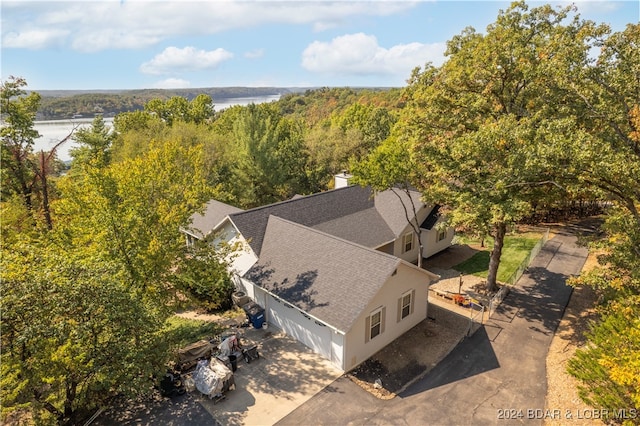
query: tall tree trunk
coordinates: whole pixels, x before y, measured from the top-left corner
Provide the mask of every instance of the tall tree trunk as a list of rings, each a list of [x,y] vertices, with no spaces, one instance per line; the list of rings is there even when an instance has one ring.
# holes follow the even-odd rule
[[[45,159],[44,152],[40,150],[40,169],[39,176],[41,181],[42,187],[42,201],[46,224],[48,229],[52,231],[52,221],[50,211],[48,190],[47,173],[46,167],[48,165]]]
[[[402,189],[410,201],[411,207],[412,216],[409,215],[409,211],[402,198],[393,188],[389,189],[397,196],[404,211],[405,217],[412,229],[414,234],[417,238],[418,244],[418,253],[417,264],[418,268],[422,268],[424,248],[422,242],[420,226],[417,215],[417,210],[412,198],[408,183],[405,182],[402,187]]]
[[[491,252],[487,280],[487,291],[492,292],[497,291],[497,273],[499,265],[506,232],[506,223],[500,221],[494,228],[495,235],[493,235],[494,239],[494,246]]]
[[[76,397],[77,385],[78,385],[74,380],[70,380],[66,385],[66,397],[64,403],[64,417],[70,420],[73,418],[74,412],[73,405]]]

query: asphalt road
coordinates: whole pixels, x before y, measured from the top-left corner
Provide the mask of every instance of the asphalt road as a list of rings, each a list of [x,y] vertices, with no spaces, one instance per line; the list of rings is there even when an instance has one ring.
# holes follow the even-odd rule
[[[546,378],[545,362],[550,343],[571,295],[571,288],[565,284],[568,277],[579,273],[587,257],[587,249],[576,245],[576,236],[567,233],[557,235],[546,243],[527,271],[504,300],[498,311],[487,324],[459,345],[436,367],[423,378],[392,400],[382,401],[364,391],[347,378],[342,377],[277,423],[279,425],[323,424],[328,425],[366,424],[421,425],[483,425],[542,424],[544,416],[564,416],[564,407],[549,407],[559,411],[545,412]]]

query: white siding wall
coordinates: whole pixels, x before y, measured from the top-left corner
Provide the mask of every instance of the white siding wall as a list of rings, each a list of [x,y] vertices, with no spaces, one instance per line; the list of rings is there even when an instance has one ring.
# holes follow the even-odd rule
[[[248,243],[240,233],[236,229],[228,219],[220,228],[217,234],[217,238],[211,243],[215,245],[225,243],[233,246],[237,246],[237,250],[231,254],[230,263],[230,267],[231,271],[237,274],[242,275],[252,267],[257,262],[257,258],[250,247]]]
[[[427,258],[449,247],[452,241],[455,234],[454,230],[451,228],[446,229],[446,236],[442,241],[437,241],[438,236],[440,232],[435,225],[431,230],[427,232],[423,232],[423,238],[424,248],[423,257]]]
[[[301,311],[291,305],[285,306],[284,302],[277,300],[263,289],[245,279],[241,279],[243,290],[251,299],[265,309],[266,321],[272,326],[276,327],[332,362],[336,368],[344,370],[343,362],[344,358],[344,336],[332,328],[304,315]]]
[[[243,288],[240,290],[245,292],[249,298],[251,298],[254,302],[256,298],[256,291],[255,293],[256,286],[255,286],[249,281],[243,278],[240,278],[242,285]]]
[[[447,235],[445,239],[438,242],[437,239],[439,232],[435,225],[431,230],[421,230],[421,237],[423,248],[423,258],[429,257],[445,249],[450,246],[454,235],[454,230],[450,228],[447,231]],[[406,228],[394,244],[394,255],[408,262],[416,264],[419,251],[417,236],[414,236],[413,250],[403,253],[404,247],[403,240],[403,236],[414,231],[408,223]],[[425,220],[430,210],[428,209],[422,209],[418,213],[419,225]]]
[[[396,275],[392,276],[363,312],[346,336],[346,347],[343,370],[347,371],[352,369],[370,357],[426,318],[427,310],[427,297],[430,280],[429,275],[402,263],[398,268]],[[385,317],[384,332],[365,343],[367,317],[375,310],[381,307],[385,307]],[[398,322],[397,317],[398,306],[397,301],[404,293],[415,289],[415,299],[412,314]]]
[[[410,263],[417,263],[419,248],[417,237],[414,232],[413,249],[403,254],[404,247],[403,240],[403,236],[409,233],[413,233],[413,229],[408,223],[398,239],[396,239],[394,246],[394,255]],[[430,212],[430,209],[426,208],[422,208],[417,212],[418,220],[418,225],[424,221]],[[426,250],[426,242],[424,238],[424,231],[421,236],[423,245]]]

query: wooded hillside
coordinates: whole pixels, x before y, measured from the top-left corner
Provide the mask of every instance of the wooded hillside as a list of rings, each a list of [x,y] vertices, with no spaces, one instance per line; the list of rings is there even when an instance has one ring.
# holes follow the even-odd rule
[[[47,90],[38,92],[41,97],[41,103],[37,116],[37,120],[45,120],[68,119],[76,115],[91,117],[98,113],[106,117],[111,117],[121,112],[142,110],[147,102],[153,99],[167,100],[176,95],[191,100],[201,94],[205,94],[211,97],[215,102],[225,100],[230,98],[281,95],[300,92],[306,90],[301,88],[255,87],[221,87],[219,88],[166,89],[116,90],[77,91],[69,90]]]

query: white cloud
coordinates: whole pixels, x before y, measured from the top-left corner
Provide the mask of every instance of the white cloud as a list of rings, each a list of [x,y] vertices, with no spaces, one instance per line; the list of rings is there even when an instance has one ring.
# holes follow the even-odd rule
[[[244,56],[245,57],[249,59],[255,59],[263,57],[265,52],[264,49],[256,49],[245,53]]]
[[[2,35],[2,47],[7,48],[16,48],[39,49],[54,45],[58,45],[62,44],[69,33],[69,31],[61,30],[54,30],[27,29],[21,32],[13,32]]]
[[[411,70],[417,66],[421,66],[430,61],[437,65],[442,63],[444,59],[444,52],[446,47],[444,43],[426,44],[416,43],[402,44],[386,48],[379,46],[376,36],[361,33],[339,36],[328,42],[315,41],[306,48],[302,55],[302,67],[310,71],[319,73],[336,74],[375,75],[395,75],[408,77]]]
[[[315,26],[317,30],[330,28],[355,16],[386,16],[413,8],[416,2],[406,1],[314,1],[285,1],[281,2],[228,0],[224,1],[189,1],[131,0],[121,1],[97,0],[93,1],[51,1],[47,2],[23,1],[2,1],[2,47],[19,47],[37,49],[58,45],[61,41],[60,34],[64,35],[63,40],[73,49],[90,52],[118,48],[140,48],[149,47],[170,37],[211,35],[233,29],[244,29],[267,24],[294,24]],[[40,31],[40,37],[34,37],[34,31]]]
[[[189,81],[182,79],[173,78],[169,78],[155,83],[152,88],[165,89],[171,89],[188,88],[192,86]]]
[[[233,54],[221,48],[210,51],[200,50],[190,46],[181,49],[176,47],[168,47],[161,53],[157,55],[151,60],[142,64],[139,69],[144,73],[149,74],[169,74],[174,73],[196,71],[215,68],[223,62],[232,58]]]

